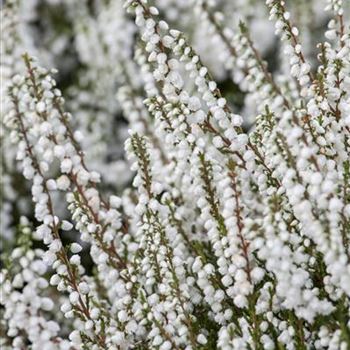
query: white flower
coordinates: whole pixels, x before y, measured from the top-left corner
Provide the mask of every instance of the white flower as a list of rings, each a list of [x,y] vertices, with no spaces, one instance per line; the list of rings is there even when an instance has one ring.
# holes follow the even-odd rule
[[[73,224],[66,220],[63,220],[61,224],[61,228],[66,231],[68,231],[72,229],[73,228]]]
[[[197,337],[197,340],[199,344],[205,345],[207,343],[207,339],[203,334],[199,334]]]
[[[37,112],[42,113],[46,110],[46,106],[44,102],[42,101],[41,101],[37,103],[36,108]]]
[[[69,298],[70,302],[74,305],[78,304],[79,300],[79,296],[80,297],[78,292],[76,291],[74,291],[70,293]]]
[[[57,184],[57,188],[60,190],[65,191],[69,188],[70,184],[70,182],[69,178],[65,175],[61,175],[57,180],[56,182]]]
[[[90,288],[88,284],[86,282],[83,282],[79,283],[79,287],[78,285],[80,293],[84,294],[88,294],[90,292]]]
[[[109,202],[110,200],[110,205],[115,208],[119,208],[120,207],[122,203],[121,198],[113,195],[111,197],[110,195]]]
[[[80,244],[79,246],[79,244],[74,242],[73,244],[72,242],[70,249],[73,254],[75,254],[81,252],[82,248]]]
[[[72,170],[72,166],[73,166],[72,162],[69,158],[65,158],[61,163],[61,172],[64,173],[68,173]]]

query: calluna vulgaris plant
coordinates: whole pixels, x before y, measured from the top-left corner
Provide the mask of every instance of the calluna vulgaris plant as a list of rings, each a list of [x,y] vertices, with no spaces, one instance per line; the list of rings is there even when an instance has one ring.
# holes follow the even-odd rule
[[[40,7],[66,11],[69,25],[54,42],[47,39],[57,28],[47,19],[41,44],[35,43],[29,26],[40,17],[38,1],[9,1],[2,4],[2,109],[5,127],[2,132],[2,228],[4,253],[1,274],[1,348],[6,349],[157,349],[161,350],[178,349],[350,349],[350,48],[349,1],[327,0],[325,15],[320,11],[321,1],[218,1],[204,0],[178,1],[117,0],[109,1],[42,1]],[[52,77],[58,72],[40,67],[56,64],[76,81],[68,88]],[[80,67],[69,71],[71,53],[63,50],[74,44]],[[324,38],[311,29],[328,22]],[[234,91],[229,92],[221,81],[226,74]],[[272,35],[267,17],[273,22],[278,41]],[[120,145],[128,128],[124,157]],[[21,18],[26,11],[34,18]]]

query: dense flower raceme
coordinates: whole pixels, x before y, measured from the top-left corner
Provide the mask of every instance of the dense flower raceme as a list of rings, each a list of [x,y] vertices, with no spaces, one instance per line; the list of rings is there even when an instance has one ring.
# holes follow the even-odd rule
[[[33,205],[33,224],[23,216],[18,223],[16,247],[4,256],[1,274],[2,346],[6,349],[223,349],[347,349],[350,345],[350,36],[345,2],[332,0],[326,3],[330,19],[325,40],[319,44],[316,58],[308,44],[308,19],[302,16],[297,22],[306,33],[300,33],[288,4],[281,0],[267,0],[266,7],[281,43],[281,69],[272,74],[254,38],[254,21],[239,22],[236,16],[230,25],[229,5],[220,6],[217,1],[197,0],[191,2],[193,17],[184,16],[189,9],[187,3],[157,2],[161,11],[144,0],[129,0],[100,4],[99,17],[93,18],[85,5],[72,16],[78,53],[85,66],[82,80],[67,91],[67,102],[53,77],[56,71],[42,68],[21,38],[16,17],[8,17],[7,26],[12,30],[4,55],[6,91],[2,92],[5,128],[1,137],[6,148],[6,213],[11,216],[11,209],[22,194],[14,187],[13,176],[20,171],[29,184]],[[240,113],[221,92],[215,78],[223,74],[205,64],[205,45],[198,48],[190,43],[203,40],[204,33],[213,40],[209,45],[220,52],[218,58],[246,99]],[[125,160],[130,168],[126,171],[98,158],[111,142],[110,115],[117,111],[128,121],[129,132],[125,145]],[[183,29],[191,29],[191,17],[197,18],[203,31],[188,35],[172,27],[178,13],[184,14]],[[248,18],[251,11],[238,1],[236,9]],[[7,11],[11,12],[19,3],[11,1]]]

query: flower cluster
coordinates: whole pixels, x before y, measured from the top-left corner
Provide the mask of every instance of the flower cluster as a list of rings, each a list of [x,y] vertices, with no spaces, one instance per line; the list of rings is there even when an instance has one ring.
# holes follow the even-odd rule
[[[5,131],[2,137],[8,148],[11,140],[14,151],[6,155],[12,170],[5,175],[22,173],[29,187],[34,211],[19,219],[16,248],[5,255],[1,278],[2,345],[6,349],[157,349],[162,350],[229,349],[347,349],[350,344],[350,27],[346,17],[347,5],[340,0],[327,1],[328,25],[316,55],[298,28],[307,28],[304,35],[310,40],[308,17],[296,18],[301,4],[290,10],[284,0],[267,0],[264,8],[271,21],[261,25],[264,17],[239,1],[234,5],[219,1],[195,0],[189,2],[155,1],[156,7],[147,0],[126,0],[82,6],[72,17],[78,55],[84,66],[78,83],[65,91],[53,77],[58,71],[45,69],[30,53],[19,54],[12,40],[25,47],[14,25],[6,47],[6,90],[3,95]],[[270,33],[273,24],[281,50],[280,67],[271,70],[266,48],[255,42],[257,22]],[[226,94],[220,76],[225,73],[241,100],[239,105]],[[119,140],[113,141],[115,126],[125,143],[125,155],[107,159],[107,147],[120,154]],[[227,11],[232,8],[241,13],[244,21]],[[209,47],[217,51],[215,56],[204,54]],[[13,190],[11,200],[19,198],[22,194]],[[191,32],[193,18],[200,27]],[[13,11],[15,2],[10,1],[7,10]],[[178,23],[186,32],[173,29]],[[307,8],[310,13],[314,10],[311,1]],[[199,46],[206,36],[211,40]]]

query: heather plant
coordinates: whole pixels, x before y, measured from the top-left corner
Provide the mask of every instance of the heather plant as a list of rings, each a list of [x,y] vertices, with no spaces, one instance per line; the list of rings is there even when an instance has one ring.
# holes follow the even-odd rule
[[[3,246],[1,278],[1,346],[5,349],[157,349],[161,350],[322,349],[345,350],[350,348],[350,50],[349,1],[327,0],[323,14],[317,1],[215,1],[129,0],[77,2],[69,1],[9,1],[3,4],[2,67],[2,158]],[[29,11],[41,24],[40,12],[48,13],[41,44],[35,44],[36,34],[23,29],[34,25],[22,14],[28,7],[36,10]],[[63,28],[57,25],[54,9],[67,14]]]

